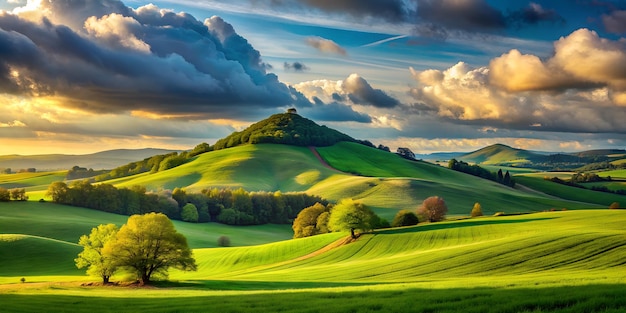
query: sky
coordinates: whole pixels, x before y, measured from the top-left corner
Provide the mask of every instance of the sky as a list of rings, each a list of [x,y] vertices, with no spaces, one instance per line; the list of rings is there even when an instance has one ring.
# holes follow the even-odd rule
[[[509,0],[175,0],[151,1],[135,0],[1,0],[0,5],[0,103],[4,104],[0,116],[0,154],[83,154],[119,148],[165,148],[185,150],[203,142],[211,143],[272,115],[295,107],[300,115],[353,136],[392,148],[407,147],[417,153],[473,151],[498,142],[522,149],[559,152],[626,147],[626,0]]]

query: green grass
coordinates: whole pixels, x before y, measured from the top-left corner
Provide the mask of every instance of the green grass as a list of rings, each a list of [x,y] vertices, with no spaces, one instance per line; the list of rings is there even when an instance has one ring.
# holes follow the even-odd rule
[[[626,261],[622,258],[626,253],[626,236],[622,227],[626,221],[626,211],[614,210],[552,212],[504,217],[488,217],[385,230],[361,236],[358,241],[324,250],[318,250],[346,234],[332,234],[249,247],[199,249],[193,250],[199,265],[198,272],[170,272],[171,283],[159,284],[157,288],[99,287],[82,287],[77,283],[54,283],[77,276],[57,276],[64,273],[70,274],[70,268],[59,268],[57,275],[49,276],[47,284],[29,283],[39,280],[46,281],[46,276],[26,277],[27,283],[19,284],[19,275],[10,276],[9,285],[0,285],[0,301],[7,312],[29,312],[45,307],[47,312],[122,312],[139,311],[162,312],[201,312],[205,311],[234,312],[250,311],[259,312],[398,312],[405,311],[428,312],[586,312],[621,312],[626,309]],[[36,239],[34,250],[50,252],[44,239]],[[33,261],[31,267],[41,264]]]
[[[0,186],[8,189],[17,188],[26,188],[27,190],[36,189],[32,187],[40,187],[44,186],[46,187],[53,182],[60,181],[64,180],[67,173],[67,171],[54,171],[52,172],[19,173],[11,174],[0,174]]]
[[[515,176],[514,179],[520,184],[553,196],[574,201],[578,201],[588,203],[593,203],[598,204],[604,207],[608,207],[613,202],[626,203],[626,196],[589,190],[567,186],[542,179],[544,178],[533,177],[524,175],[522,176]]]

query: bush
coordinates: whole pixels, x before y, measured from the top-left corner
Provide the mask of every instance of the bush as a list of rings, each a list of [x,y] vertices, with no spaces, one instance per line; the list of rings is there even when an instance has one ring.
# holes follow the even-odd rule
[[[482,208],[480,204],[481,203],[476,202],[474,205],[470,215],[473,217],[483,216]]]
[[[187,203],[182,209],[181,216],[182,220],[186,222],[191,222],[196,223],[197,221],[198,223],[199,215],[197,208],[194,204],[190,203]]]
[[[448,209],[444,199],[438,196],[431,196],[423,201],[423,202],[417,210],[417,214],[423,216],[427,220],[431,222],[436,222],[444,220]]]
[[[409,210],[402,210],[397,213],[392,222],[391,225],[393,227],[412,226],[418,224],[419,222],[417,215]]]
[[[222,235],[224,236],[220,236],[217,240],[217,245],[221,247],[230,247],[231,245],[230,237]]]
[[[620,204],[617,202],[613,202],[609,207],[609,209],[618,209],[620,208]]]

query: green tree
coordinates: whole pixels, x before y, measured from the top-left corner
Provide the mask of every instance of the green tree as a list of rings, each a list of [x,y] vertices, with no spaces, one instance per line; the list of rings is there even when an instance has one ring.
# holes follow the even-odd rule
[[[186,271],[194,271],[198,269],[189,246],[186,239],[182,234],[178,233],[170,219],[162,213],[149,213],[144,215],[134,215],[129,218],[126,224],[122,226],[114,239],[106,243],[103,249],[103,255],[114,260],[116,265],[133,270],[142,284],[148,284],[154,274],[166,276],[169,268],[174,268]]]
[[[431,222],[436,222],[444,220],[448,209],[444,199],[438,196],[431,196],[423,201],[423,202],[417,210],[417,214],[422,216],[426,219]]]
[[[372,221],[376,214],[360,202],[356,202],[352,199],[345,199],[340,201],[337,205],[333,207],[329,220],[329,228],[334,231],[350,231],[352,238],[355,239],[357,238],[355,231],[359,231],[364,232],[372,229]]]
[[[181,217],[183,221],[188,222],[192,222],[194,223],[198,222],[199,216],[198,210],[196,206],[192,203],[188,203],[182,208]]]
[[[15,188],[10,191],[12,200],[20,201],[24,201],[28,200],[28,196],[26,194],[25,188]]]
[[[97,227],[92,229],[90,234],[81,236],[79,240],[78,244],[83,247],[83,251],[79,253],[75,260],[77,268],[82,268],[87,267],[87,274],[89,275],[101,277],[104,284],[108,283],[110,278],[114,273],[116,271],[117,267],[113,259],[109,256],[103,255],[102,251],[105,244],[114,238],[118,231],[117,225],[111,224],[102,224]]]
[[[419,223],[419,220],[416,214],[409,210],[400,210],[396,215],[393,220],[391,225],[392,227],[411,226],[415,225]]]
[[[476,202],[474,205],[470,215],[473,217],[483,216],[482,208],[480,204],[481,203]]]
[[[229,237],[224,235],[221,235],[217,240],[217,245],[221,247],[229,247],[231,246],[231,242]]]
[[[320,225],[319,228],[317,224],[320,215],[328,211],[326,207],[319,203],[317,203],[312,206],[303,209],[297,216],[293,223],[292,228],[294,232],[294,238],[299,238],[311,236],[319,234],[321,229],[327,229],[327,225]]]
[[[5,202],[11,201],[10,200],[10,191],[7,189],[3,187],[0,187],[0,201]]]
[[[61,203],[65,203],[68,199],[67,198],[69,189],[66,183],[59,181],[58,182],[54,182],[50,184],[47,190],[46,195],[52,198],[53,202]]]

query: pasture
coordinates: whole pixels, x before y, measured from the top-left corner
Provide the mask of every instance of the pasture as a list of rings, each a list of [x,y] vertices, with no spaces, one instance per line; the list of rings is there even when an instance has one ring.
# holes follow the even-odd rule
[[[21,220],[8,221],[7,206],[0,206],[0,256],[0,299],[6,312],[29,312],[45,307],[47,312],[207,312],[275,311],[290,312],[376,312],[402,311],[425,312],[454,312],[462,308],[467,312],[617,312],[626,310],[626,300],[622,297],[626,289],[626,234],[623,226],[626,221],[626,210],[590,210],[538,213],[512,216],[486,217],[383,230],[363,235],[355,242],[346,241],[347,234],[335,233],[294,240],[270,240],[261,244],[228,248],[205,247],[199,234],[190,233],[189,224],[177,222],[175,227],[192,239],[198,272],[170,271],[170,280],[148,288],[128,286],[82,286],[85,282],[97,280],[72,267],[73,259],[80,250],[74,243],[60,239],[75,236],[63,226],[46,230],[45,236],[33,237],[27,218],[58,216],[45,228],[64,221],[75,225],[124,221],[126,217],[74,208],[45,204],[38,210],[39,203],[22,203]],[[125,279],[123,273],[112,280]],[[247,228],[239,227],[242,234],[248,232]],[[20,277],[25,277],[26,283],[19,283]]]

